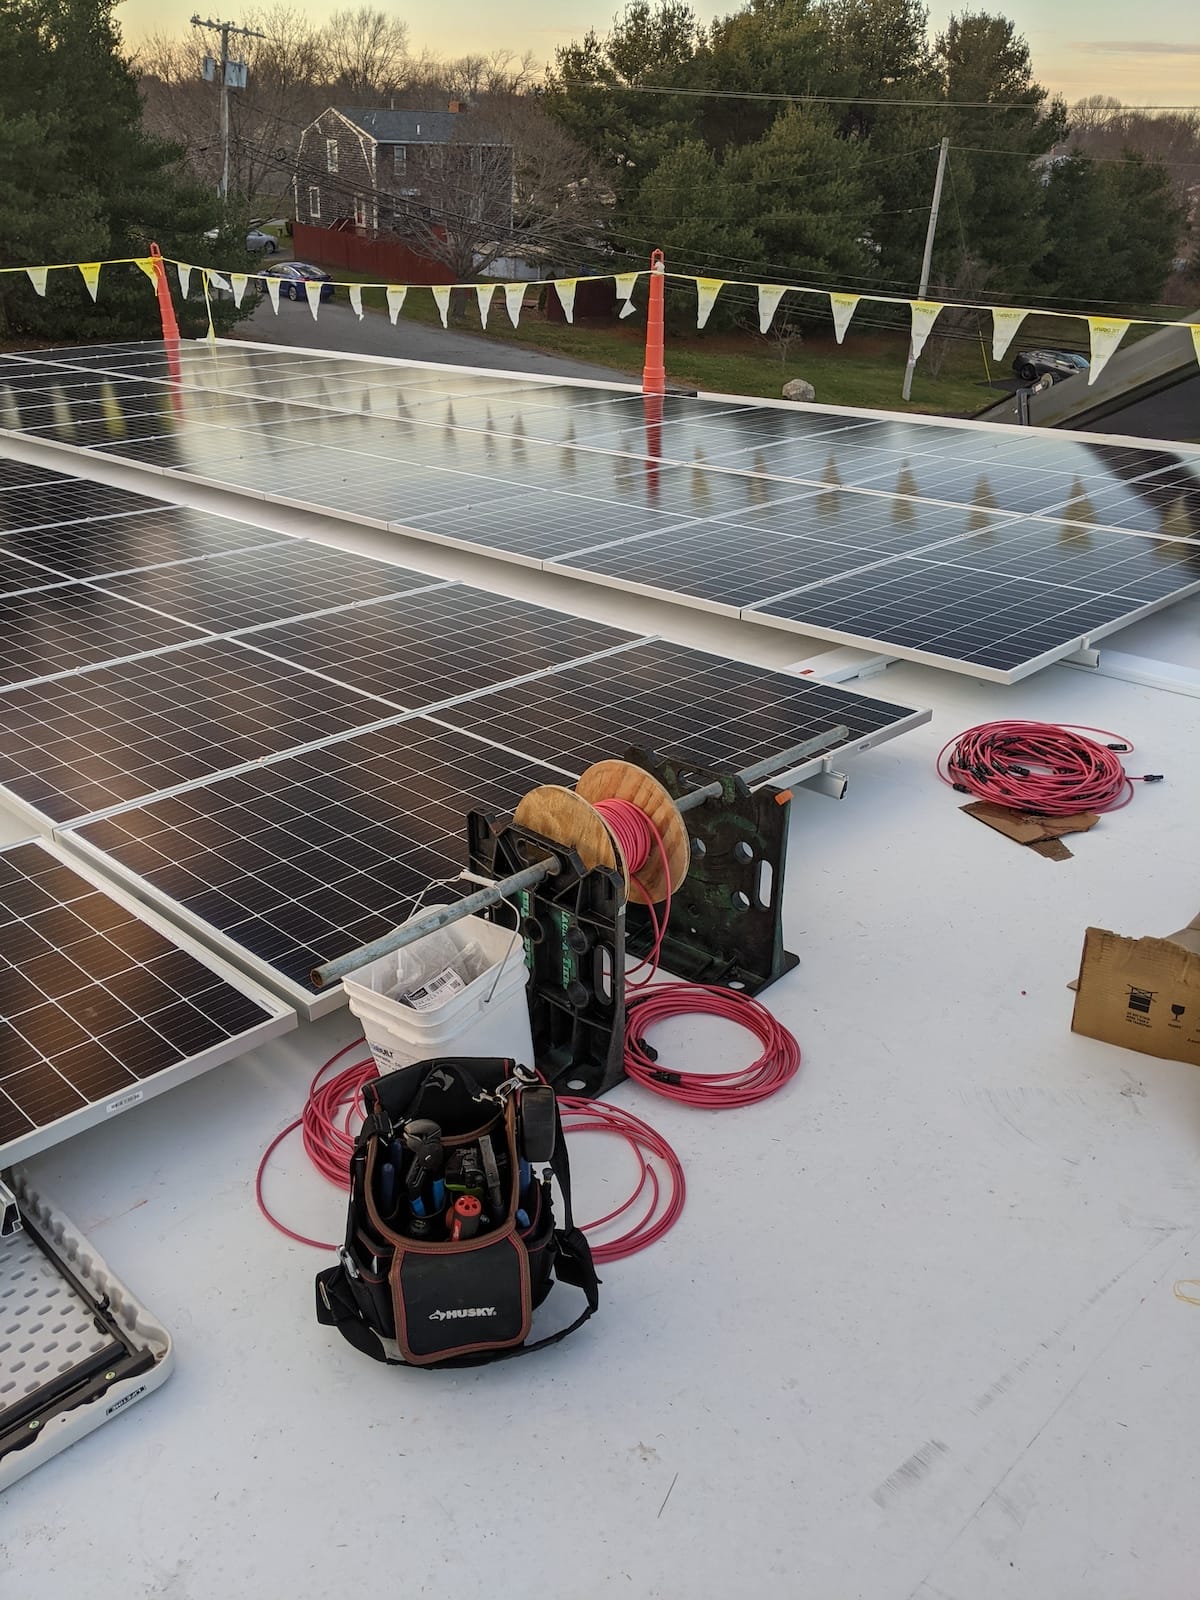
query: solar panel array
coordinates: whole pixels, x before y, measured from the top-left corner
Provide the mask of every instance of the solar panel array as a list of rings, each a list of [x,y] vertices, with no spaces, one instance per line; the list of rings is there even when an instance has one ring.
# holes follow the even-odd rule
[[[29,841],[0,853],[0,1166],[22,1158],[94,1120],[130,1106],[161,1089],[255,1046],[296,1023],[292,1012],[192,947],[184,948],[144,912],[59,859],[47,845]]]
[[[671,396],[653,402],[626,392],[247,346],[181,347],[176,382],[162,345],[145,344],[35,353],[0,361],[0,425],[290,503],[309,505],[447,543],[837,641],[864,644],[1000,681],[1010,681],[1200,587],[1200,452],[1091,442],[1056,434]],[[1113,560],[1094,560],[1089,538],[1114,551]],[[1004,580],[989,559],[993,551],[1005,557]]]
[[[19,680],[0,687],[0,788],[31,820],[256,972],[311,1015],[341,1001],[339,992],[317,996],[307,978],[312,966],[387,931],[438,881],[461,870],[468,809],[507,810],[532,785],[568,779],[593,759],[639,745],[729,769],[786,754],[815,734],[846,726],[835,743],[862,748],[926,719],[925,714],[784,674],[773,673],[243,524],[112,492],[100,517],[25,528],[15,498],[0,540],[32,553],[12,560],[53,586],[9,597],[45,610],[26,635]],[[76,484],[68,510],[87,505],[87,484]]]

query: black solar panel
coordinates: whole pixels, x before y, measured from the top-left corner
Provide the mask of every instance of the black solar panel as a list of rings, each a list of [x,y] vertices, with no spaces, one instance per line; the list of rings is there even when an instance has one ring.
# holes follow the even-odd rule
[[[0,854],[0,1164],[27,1155],[91,1120],[133,1104],[164,1086],[163,1077],[191,1074],[250,1048],[295,1021],[286,1009],[262,996],[252,997],[209,964],[193,955],[38,843],[26,843]]]
[[[24,560],[0,547],[0,596],[12,595],[57,585],[65,581],[61,575],[31,561]]]
[[[202,630],[170,619],[86,585],[70,583],[52,589],[0,599],[0,685],[13,685],[161,649],[198,637]]]
[[[0,784],[46,819],[64,822],[393,716],[392,706],[228,641],[213,640],[123,664],[81,672],[0,694]]]
[[[78,828],[78,836],[192,920],[220,934],[312,996],[308,975],[313,966],[375,938],[405,918],[433,880],[453,877],[464,863],[465,816],[471,808],[510,809],[527,789],[563,776],[428,720],[416,718],[268,764]]]
[[[16,459],[0,456],[0,494],[6,493],[12,490],[44,485],[55,481],[62,475],[53,473]],[[0,410],[0,423],[3,419],[3,414]]]
[[[536,565],[550,563],[598,582],[660,594],[786,626],[885,649],[984,676],[1017,677],[1187,590],[1156,582],[1154,600],[1143,602],[1131,586],[1103,587],[1055,576],[1038,557],[1040,516],[1061,530],[1076,524],[1133,538],[1200,536],[1200,451],[1102,443],[1060,434],[674,396],[651,401],[625,392],[364,362],[353,358],[222,346],[180,352],[178,406],[163,407],[148,438],[132,408],[146,404],[146,386],[172,375],[161,347],[121,346],[0,361],[0,380],[18,388],[48,368],[35,394],[60,429],[134,460]],[[1034,557],[1030,569],[1009,567],[1005,593],[960,573],[951,601],[925,600],[920,562],[945,540],[1002,527],[1012,549]],[[113,426],[114,408],[129,421],[128,438],[94,433]],[[811,612],[795,593],[822,585]],[[873,632],[885,618],[893,633]]]
[[[285,537],[217,516],[184,508],[162,509],[154,513],[78,522],[33,530],[0,530],[0,553],[7,551],[41,563],[70,578],[98,578],[113,573],[195,559],[234,550],[280,543]]]
[[[862,747],[883,731],[887,737],[900,724],[925,720],[925,714],[796,676],[771,671],[659,640],[650,640],[591,663],[567,667],[530,681],[484,695],[439,712],[439,720],[578,772],[593,761],[620,755],[630,746],[648,747],[665,756],[689,757],[698,764],[738,771],[786,751],[842,723],[850,730],[844,745]]]
[[[16,530],[37,528],[86,519],[162,509],[162,502],[109,485],[88,480],[63,478],[18,489],[0,498],[0,536]]]
[[[104,591],[155,609],[159,613],[213,632],[225,633],[300,615],[371,600],[437,583],[427,575],[302,540],[290,539],[269,548],[225,555],[206,561],[137,572],[104,580]]]
[[[336,614],[289,622],[253,634],[254,647],[387,699],[405,710],[426,707],[596,652],[612,650],[636,637],[624,631],[455,583]]]

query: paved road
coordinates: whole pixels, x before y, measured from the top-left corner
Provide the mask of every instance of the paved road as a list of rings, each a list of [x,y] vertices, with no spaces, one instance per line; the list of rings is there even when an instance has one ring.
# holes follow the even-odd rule
[[[265,298],[251,317],[237,325],[233,335],[266,342],[364,354],[423,360],[459,366],[464,365],[598,381],[636,382],[634,375],[532,349],[526,346],[421,324],[402,317],[394,328],[383,314],[367,311],[361,323],[347,304],[324,304],[315,323],[306,302],[281,301],[278,317]]]

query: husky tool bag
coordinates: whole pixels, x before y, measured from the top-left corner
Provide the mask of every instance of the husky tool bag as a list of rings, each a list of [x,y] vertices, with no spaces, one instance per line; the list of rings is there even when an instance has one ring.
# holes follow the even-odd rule
[[[598,1307],[598,1283],[586,1239],[573,1223],[567,1154],[554,1093],[533,1072],[507,1059],[462,1057],[425,1061],[377,1078],[363,1089],[366,1116],[353,1154],[346,1240],[336,1265],[316,1275],[317,1319],[338,1329],[353,1346],[380,1361],[423,1367],[478,1365],[547,1347],[575,1331]],[[528,1344],[533,1312],[549,1294],[555,1280],[582,1290],[586,1305],[570,1325]],[[564,1204],[563,1226],[556,1226],[551,1191],[555,1178]]]

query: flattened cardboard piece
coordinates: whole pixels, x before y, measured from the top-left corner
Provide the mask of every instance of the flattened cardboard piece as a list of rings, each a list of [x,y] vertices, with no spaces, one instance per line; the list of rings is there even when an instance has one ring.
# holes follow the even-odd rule
[[[1047,859],[1058,861],[1072,859],[1072,853],[1061,841],[1061,835],[1090,830],[1099,820],[1099,814],[1092,812],[1080,813],[1065,817],[1045,817],[1022,812],[988,802],[973,802],[961,808],[964,812],[1020,844],[1028,846]]]
[[[1169,938],[1126,938],[1105,929],[1087,929],[1072,1019],[1072,1031],[1149,1055],[1200,1066],[1200,920],[1198,916],[1184,929]]]

